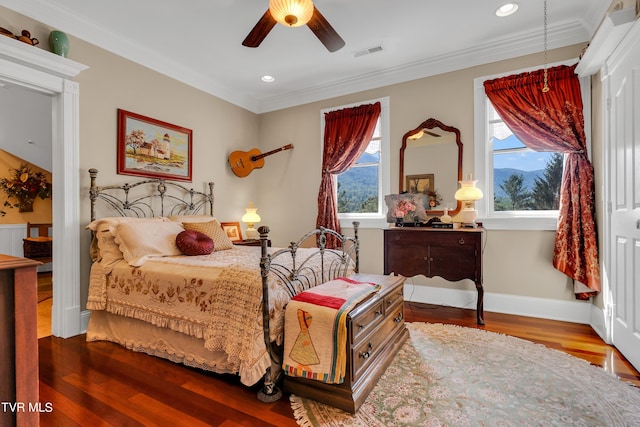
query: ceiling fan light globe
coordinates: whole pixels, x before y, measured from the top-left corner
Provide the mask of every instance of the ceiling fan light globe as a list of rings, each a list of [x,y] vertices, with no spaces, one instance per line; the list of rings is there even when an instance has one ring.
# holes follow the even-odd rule
[[[270,0],[269,5],[269,9],[273,18],[279,23],[291,27],[296,27],[304,25],[308,23],[312,16],[314,11],[314,6],[312,0]]]
[[[298,21],[298,18],[294,15],[286,15],[284,19],[286,23],[290,26],[294,26]]]

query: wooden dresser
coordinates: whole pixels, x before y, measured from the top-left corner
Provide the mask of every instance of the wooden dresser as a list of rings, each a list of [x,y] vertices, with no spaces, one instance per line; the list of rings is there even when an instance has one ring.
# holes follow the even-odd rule
[[[33,260],[9,256],[0,254],[0,400],[14,407],[6,406],[0,413],[0,426],[39,426],[39,388],[38,365],[37,316],[37,274],[36,269],[41,263]]]
[[[394,273],[407,277],[422,275],[429,277],[439,276],[450,281],[455,281],[467,279],[474,281],[477,291],[477,323],[483,326],[483,298],[484,294],[482,272],[482,243],[484,231],[483,227],[458,229],[414,228],[390,228],[384,230],[384,274],[390,274]]]
[[[328,384],[303,378],[284,376],[284,388],[290,393],[309,398],[354,413],[358,410],[389,365],[397,352],[408,337],[408,331],[405,326],[403,305],[404,301],[403,292],[404,277],[363,274],[356,274],[350,277],[354,280],[382,284],[381,290],[356,306],[348,315],[347,324],[347,372],[343,384]]]

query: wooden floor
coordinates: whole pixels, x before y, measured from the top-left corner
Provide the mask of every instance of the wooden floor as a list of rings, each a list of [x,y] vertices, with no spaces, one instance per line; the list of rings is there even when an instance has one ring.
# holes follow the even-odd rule
[[[110,343],[86,343],[83,335],[64,340],[52,336],[39,339],[40,363],[40,402],[51,402],[54,412],[41,414],[41,426],[209,426],[296,426],[287,397],[275,403],[265,404],[256,400],[256,390],[243,387],[233,376],[218,376],[131,351]],[[587,360],[626,380],[640,386],[640,374],[613,348],[607,345],[586,325],[499,314],[486,312],[484,329],[507,334],[537,342]],[[405,303],[405,320],[455,324],[475,328],[475,311],[413,303]]]
[[[38,330],[38,338],[45,337],[51,335],[51,314],[53,298],[52,297],[52,272],[45,272],[43,273],[38,273],[38,307],[37,314],[38,318],[37,322]]]

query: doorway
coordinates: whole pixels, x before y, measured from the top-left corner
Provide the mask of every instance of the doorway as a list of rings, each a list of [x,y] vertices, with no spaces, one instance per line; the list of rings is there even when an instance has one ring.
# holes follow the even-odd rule
[[[79,175],[79,84],[69,79],[79,74],[86,66],[43,50],[37,49],[15,40],[4,37],[0,41],[0,84],[10,84],[50,96],[52,100],[52,171],[54,192],[53,205],[53,222],[55,226],[53,238],[53,281],[59,285],[53,288],[52,323],[52,335],[65,338],[80,334],[87,326],[81,317],[80,302],[80,227],[79,196],[80,192]]]
[[[52,96],[13,84],[6,83],[0,87],[0,130],[0,162],[3,167],[0,171],[1,176],[11,176],[14,169],[25,163],[31,171],[42,173],[49,183],[51,182],[52,156]],[[51,241],[47,241],[52,235],[52,200],[50,196],[42,200],[36,196],[33,208],[23,212],[14,206],[7,207],[6,201],[12,205],[16,201],[3,193],[0,202],[2,206],[2,236],[5,240],[4,253],[34,259],[43,263],[38,269],[38,338],[51,335],[52,279]],[[24,241],[17,235],[27,223],[26,237]],[[16,227],[13,231],[6,230],[5,226]]]

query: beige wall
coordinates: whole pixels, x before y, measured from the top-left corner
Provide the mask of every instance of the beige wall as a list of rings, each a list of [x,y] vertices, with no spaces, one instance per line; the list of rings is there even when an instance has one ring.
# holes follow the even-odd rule
[[[116,152],[117,108],[123,109],[188,128],[193,130],[193,188],[204,191],[208,181],[215,181],[215,215],[223,220],[238,221],[252,197],[257,191],[256,180],[240,180],[231,173],[227,165],[227,155],[231,150],[240,149],[247,150],[256,145],[259,132],[259,118],[253,113],[212,96],[92,45],[70,36],[70,59],[90,66],[75,79],[80,84],[80,167],[78,172],[81,184],[81,223],[77,226],[82,229],[81,253],[86,254],[81,261],[81,307],[86,299],[90,264],[89,251],[90,234],[83,229],[90,219],[88,192],[89,180],[87,169],[96,167],[99,171],[98,184],[109,184],[132,182],[136,177],[116,175]],[[18,34],[21,29],[29,29],[33,36],[42,42],[33,49],[48,49],[47,41],[50,28],[0,6],[0,26]]]
[[[82,187],[82,207],[81,218],[83,225],[89,222],[88,186],[89,182],[87,170],[93,167],[99,170],[98,183],[132,182],[136,177],[116,175],[116,152],[117,108],[123,109],[187,128],[193,131],[193,174],[192,185],[196,190],[207,191],[206,183],[212,180],[215,184],[215,215],[222,220],[238,221],[251,199],[255,189],[233,175],[227,165],[228,152],[235,149],[247,150],[253,146],[259,133],[257,115],[155,72],[76,39],[72,39],[72,58],[90,67],[76,78],[80,85],[80,172]],[[88,277],[89,262],[88,253],[88,234],[81,252],[88,255],[82,262],[82,277]]]
[[[542,53],[458,71],[269,113],[260,115],[261,143],[263,147],[276,146],[283,138],[296,145],[290,156],[274,157],[265,169],[261,197],[257,202],[273,230],[295,230],[294,236],[315,226],[317,197],[320,175],[320,109],[365,101],[386,96],[390,97],[392,166],[391,173],[391,190],[398,191],[398,154],[403,134],[431,116],[446,124],[459,128],[464,146],[463,173],[473,173],[474,157],[474,127],[473,82],[474,78],[542,65],[544,60]],[[488,231],[484,258],[484,279],[486,292],[569,300],[574,300],[572,286],[567,278],[552,267],[551,263],[555,233],[548,231]],[[362,229],[362,271],[374,273],[383,273],[382,229]],[[577,57],[584,45],[550,51],[548,58],[550,63]],[[444,281],[419,277],[412,280],[417,284],[440,285]],[[463,289],[475,289],[471,281],[464,281],[452,287]],[[278,235],[274,239],[275,244],[285,244]],[[277,192],[267,190],[278,187]]]
[[[133,178],[116,175],[116,109],[121,108],[192,129],[194,140],[193,184],[196,188],[211,180],[216,182],[216,216],[222,220],[238,221],[249,201],[254,201],[264,224],[271,226],[273,245],[285,245],[315,226],[321,155],[320,134],[320,109],[389,96],[391,117],[392,191],[398,188],[398,152],[403,134],[431,116],[460,129],[464,146],[463,173],[473,172],[474,123],[473,110],[473,78],[542,65],[543,54],[532,55],[463,70],[264,114],[259,116],[171,79],[163,75],[71,37],[70,58],[91,67],[76,78],[80,85],[80,175],[83,185],[80,196],[82,204],[80,228],[89,221],[87,168],[94,167],[100,170],[99,183],[127,182]],[[484,256],[485,286],[487,292],[568,300],[573,300],[572,289],[567,278],[551,267],[554,232],[512,231],[488,231]],[[238,149],[246,150],[258,145],[264,152],[288,143],[294,143],[294,149],[268,157],[265,166],[243,179],[236,178],[229,170],[226,159],[229,152]],[[382,231],[378,229],[362,229],[362,271],[381,274],[383,268]],[[0,7],[0,26],[14,30],[28,27],[39,40],[47,40],[48,28]],[[578,45],[549,52],[549,62],[575,58],[584,46]],[[86,301],[86,282],[89,266],[88,233],[81,250],[88,255],[82,260],[83,293],[81,301]],[[442,281],[417,278],[413,283],[437,285]],[[471,282],[466,281],[453,286],[462,289],[473,289]]]

